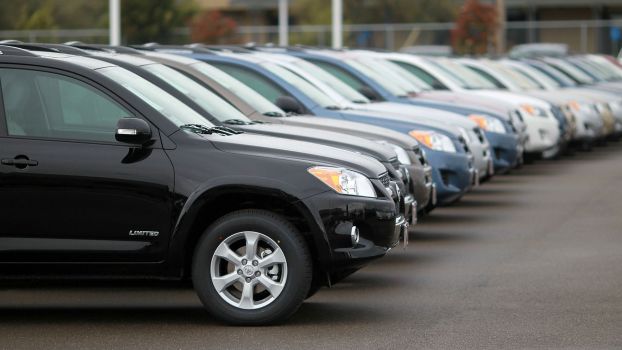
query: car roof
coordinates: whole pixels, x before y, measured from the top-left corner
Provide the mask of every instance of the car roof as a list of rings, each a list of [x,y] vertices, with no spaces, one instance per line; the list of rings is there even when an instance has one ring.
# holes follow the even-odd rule
[[[114,53],[98,51],[93,51],[95,52],[90,52],[93,57],[99,57],[113,60],[117,60],[135,66],[144,66],[153,64],[157,63],[147,58],[140,56],[126,54]]]
[[[144,51],[144,55],[148,58],[149,56],[156,57],[173,61],[179,63],[187,65],[191,65],[202,61],[200,61],[195,59],[188,56],[174,54],[165,52],[157,51]]]
[[[37,51],[33,50],[31,52],[42,58],[47,58],[59,60],[66,62],[72,63],[90,69],[95,70],[103,68],[112,67],[116,65],[110,63],[90,57],[73,55],[62,53],[51,52],[43,51]]]

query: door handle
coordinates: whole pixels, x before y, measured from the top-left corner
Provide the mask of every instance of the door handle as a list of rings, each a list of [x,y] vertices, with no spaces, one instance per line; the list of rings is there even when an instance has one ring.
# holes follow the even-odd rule
[[[36,166],[38,165],[38,161],[34,160],[30,160],[30,159],[24,156],[18,156],[12,159],[2,159],[0,162],[3,165],[14,166],[19,169],[23,169],[29,166]]]

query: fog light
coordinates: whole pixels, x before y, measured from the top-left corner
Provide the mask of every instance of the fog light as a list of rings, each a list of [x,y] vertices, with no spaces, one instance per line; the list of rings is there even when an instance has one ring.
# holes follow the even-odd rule
[[[356,226],[353,225],[350,233],[352,245],[354,246],[358,245],[360,239],[360,235],[359,230]]]

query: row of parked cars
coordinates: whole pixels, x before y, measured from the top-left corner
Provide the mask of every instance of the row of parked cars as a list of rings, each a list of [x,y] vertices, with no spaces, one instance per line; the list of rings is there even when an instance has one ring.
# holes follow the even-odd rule
[[[407,245],[409,233],[422,215],[454,202],[482,182],[520,166],[528,159],[556,157],[575,145],[584,150],[622,135],[622,70],[606,57],[593,55],[515,60],[504,59],[428,58],[390,52],[291,47],[176,45],[147,44],[128,48],[78,43],[42,44],[5,41],[0,43],[0,200],[2,207],[0,274],[7,278],[73,277],[190,279],[206,309],[226,323],[254,325],[282,322],[321,287],[333,285],[401,243]]]

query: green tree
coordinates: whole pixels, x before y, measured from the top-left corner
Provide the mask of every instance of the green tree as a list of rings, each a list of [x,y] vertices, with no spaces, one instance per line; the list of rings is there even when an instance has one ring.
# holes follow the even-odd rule
[[[457,10],[456,0],[343,0],[344,14],[344,23],[356,24],[371,23],[399,23],[422,22],[439,22],[454,21]],[[328,24],[331,20],[331,0],[295,0],[292,5],[292,14],[300,24]]]

